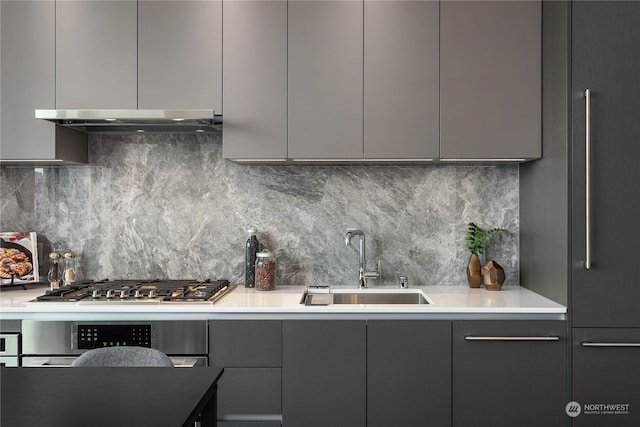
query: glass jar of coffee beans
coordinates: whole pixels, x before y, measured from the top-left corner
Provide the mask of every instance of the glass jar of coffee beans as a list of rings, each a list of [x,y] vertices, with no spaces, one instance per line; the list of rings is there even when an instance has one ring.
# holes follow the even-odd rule
[[[256,254],[255,277],[255,290],[275,290],[276,261],[270,251],[262,251]]]

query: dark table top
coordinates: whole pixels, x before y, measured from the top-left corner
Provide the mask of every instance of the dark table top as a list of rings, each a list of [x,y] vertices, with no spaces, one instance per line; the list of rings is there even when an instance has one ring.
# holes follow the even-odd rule
[[[0,372],[0,425],[15,427],[29,426],[66,427],[136,426],[175,427],[192,424],[196,417],[209,404],[214,404],[217,382],[224,370],[216,367],[198,368],[132,368],[128,367],[20,368],[1,367]]]

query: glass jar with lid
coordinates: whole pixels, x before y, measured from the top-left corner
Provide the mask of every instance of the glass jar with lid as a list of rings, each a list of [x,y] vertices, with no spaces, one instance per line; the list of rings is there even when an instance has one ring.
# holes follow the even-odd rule
[[[276,263],[275,258],[270,251],[262,251],[256,254],[255,277],[255,290],[275,290]]]
[[[66,250],[62,255],[64,264],[62,277],[64,286],[70,286],[75,280],[76,277],[75,272],[75,253],[70,250]]]

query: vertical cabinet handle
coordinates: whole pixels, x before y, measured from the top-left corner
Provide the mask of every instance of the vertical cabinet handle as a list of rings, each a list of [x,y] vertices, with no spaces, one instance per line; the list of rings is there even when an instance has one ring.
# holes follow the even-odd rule
[[[585,252],[586,250],[584,266],[586,270],[591,270],[591,265],[591,189],[590,169],[591,163],[590,153],[591,151],[591,122],[591,92],[588,88],[584,90],[585,106]]]

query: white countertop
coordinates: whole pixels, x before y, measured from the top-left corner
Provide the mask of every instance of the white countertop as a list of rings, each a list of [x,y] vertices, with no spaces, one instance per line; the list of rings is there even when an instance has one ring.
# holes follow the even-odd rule
[[[0,293],[0,319],[98,320],[125,319],[204,319],[227,318],[387,318],[438,318],[565,319],[567,308],[525,288],[517,286],[506,286],[500,291],[488,291],[484,289],[471,289],[466,286],[415,286],[410,289],[423,291],[432,304],[417,305],[392,305],[372,304],[350,305],[308,306],[299,304],[306,287],[290,286],[282,287],[272,291],[258,291],[240,286],[214,304],[173,303],[169,304],[94,304],[78,302],[47,304],[27,303],[48,290],[45,286],[30,286],[30,289],[2,289]],[[398,288],[372,287],[370,289],[399,290]],[[345,286],[334,289],[345,290]],[[355,288],[348,291],[359,291]]]

